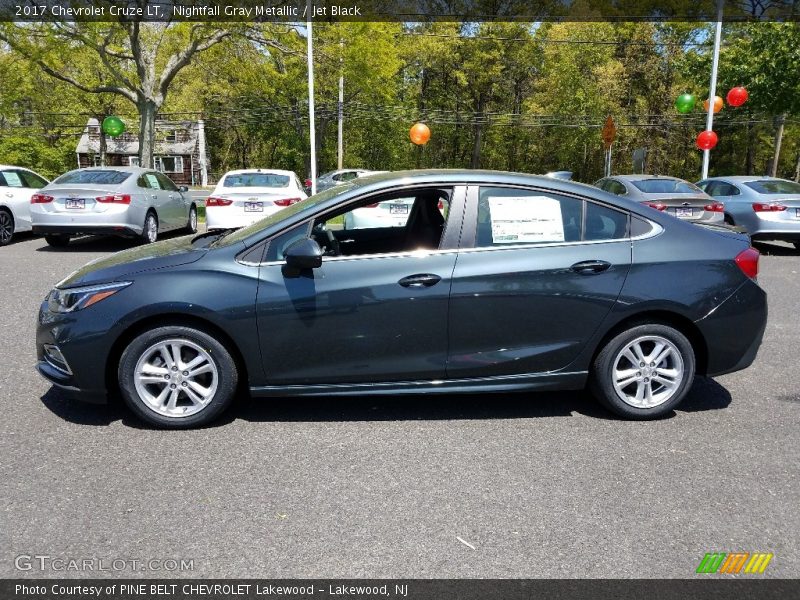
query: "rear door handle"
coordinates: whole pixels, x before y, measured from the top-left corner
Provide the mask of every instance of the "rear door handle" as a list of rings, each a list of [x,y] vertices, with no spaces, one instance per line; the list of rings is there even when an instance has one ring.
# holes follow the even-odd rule
[[[573,271],[577,273],[587,275],[600,273],[607,270],[611,267],[611,263],[600,260],[588,260],[573,264],[570,268]]]
[[[441,280],[440,276],[433,274],[418,274],[405,277],[398,281],[399,285],[406,287],[416,288],[429,287],[433,286]]]

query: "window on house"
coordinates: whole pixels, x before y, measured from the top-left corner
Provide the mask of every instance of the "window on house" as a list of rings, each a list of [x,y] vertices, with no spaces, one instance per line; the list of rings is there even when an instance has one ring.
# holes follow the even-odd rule
[[[155,168],[159,171],[166,173],[183,173],[183,156],[158,156],[154,158]]]
[[[128,158],[129,166],[133,166],[136,167],[140,166],[139,157],[137,156],[131,156]]]
[[[165,142],[169,143],[173,143],[177,142],[177,131],[173,129],[174,130],[169,130],[165,132]]]

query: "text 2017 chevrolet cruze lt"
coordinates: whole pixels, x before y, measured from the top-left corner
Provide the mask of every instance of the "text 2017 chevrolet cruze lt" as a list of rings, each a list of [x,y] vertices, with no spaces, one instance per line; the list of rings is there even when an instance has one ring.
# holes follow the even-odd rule
[[[189,428],[216,419],[242,386],[255,396],[389,394],[590,389],[606,407],[627,418],[648,419],[669,413],[683,399],[696,374],[715,375],[746,368],[754,359],[767,322],[766,293],[757,285],[758,256],[746,236],[721,226],[697,226],[589,186],[542,177],[483,171],[421,171],[371,176],[338,186],[238,231],[218,231],[134,248],[87,265],[60,282],[41,306],[37,333],[38,371],[60,388],[100,398],[117,388],[130,408],[152,425]],[[408,218],[401,226],[344,230],[341,217],[366,205],[414,198]]]

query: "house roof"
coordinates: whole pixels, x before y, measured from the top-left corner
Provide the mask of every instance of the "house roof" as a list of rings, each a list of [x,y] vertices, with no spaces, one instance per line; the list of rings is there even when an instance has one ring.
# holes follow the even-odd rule
[[[156,140],[154,152],[155,155],[181,155],[192,154],[197,143],[198,137],[198,123],[193,121],[159,121],[156,122],[156,134],[176,129],[187,130],[189,135],[186,141],[176,142],[169,142]],[[124,134],[118,138],[106,137],[107,149],[107,154],[117,154],[134,156],[139,154],[139,146],[138,139],[132,137],[128,134]],[[98,154],[100,142],[98,136],[89,136],[89,129],[99,127],[98,119],[90,118],[87,123],[77,145],[76,152],[86,154]]]

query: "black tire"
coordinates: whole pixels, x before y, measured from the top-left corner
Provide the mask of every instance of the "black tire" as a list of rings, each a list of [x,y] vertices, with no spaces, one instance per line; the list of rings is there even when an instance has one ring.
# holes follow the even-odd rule
[[[193,428],[212,422],[231,404],[237,389],[238,373],[235,361],[226,347],[213,337],[195,328],[184,326],[164,326],[142,333],[130,342],[121,356],[118,371],[118,382],[123,399],[135,414],[149,424],[160,428],[179,429]],[[154,356],[154,348],[159,342],[174,340],[197,347],[206,353],[210,361],[216,369],[216,390],[204,406],[189,416],[160,414],[155,407],[160,406],[159,411],[170,411],[168,404],[172,390],[168,390],[166,399],[160,404],[151,397],[151,403],[137,391],[135,376],[137,363],[149,356]],[[178,387],[185,385],[175,378],[175,383],[163,383],[146,384],[145,393],[155,395],[169,388],[177,389],[178,398],[176,411],[191,403],[189,396]],[[174,378],[180,377],[180,372],[168,367],[165,360],[162,368]],[[184,360],[191,361],[191,354],[184,353]],[[213,385],[208,380],[202,384],[209,388]],[[187,410],[193,410],[194,404]]]
[[[197,232],[197,208],[193,203],[190,208],[188,221],[185,230],[188,234],[193,234]]]
[[[68,246],[70,242],[70,236],[66,234],[46,234],[45,239],[46,243],[51,246],[61,248]]]
[[[12,214],[7,208],[0,208],[0,246],[8,245],[12,241],[15,229],[15,222]]]
[[[158,237],[158,219],[157,214],[151,210],[146,215],[142,232],[140,236],[140,241],[144,244],[156,243]]]
[[[796,250],[800,251],[800,242],[793,242],[793,244]]]
[[[596,398],[607,408],[618,415],[631,420],[645,420],[659,418],[671,412],[683,399],[692,385],[696,366],[695,353],[689,340],[679,331],[668,325],[656,323],[641,323],[633,326],[617,335],[607,342],[595,359],[590,376],[589,387]],[[632,381],[618,393],[614,381],[615,365],[630,372],[630,360],[622,356],[623,351],[632,343],[639,343],[642,350],[655,353],[655,342],[647,338],[666,339],[672,346],[664,346],[672,350],[663,363],[665,370],[674,370],[681,373],[681,379],[671,392],[665,384],[658,380],[663,375],[657,372],[651,383],[648,376],[656,370],[646,363],[643,369],[638,365],[632,365],[637,371],[631,374]],[[635,406],[636,399],[629,396],[639,390],[642,385],[645,392],[649,388],[657,394],[663,389],[666,397],[661,403],[648,407]],[[628,397],[629,401],[624,401],[621,395]],[[681,363],[682,368],[676,368]]]

